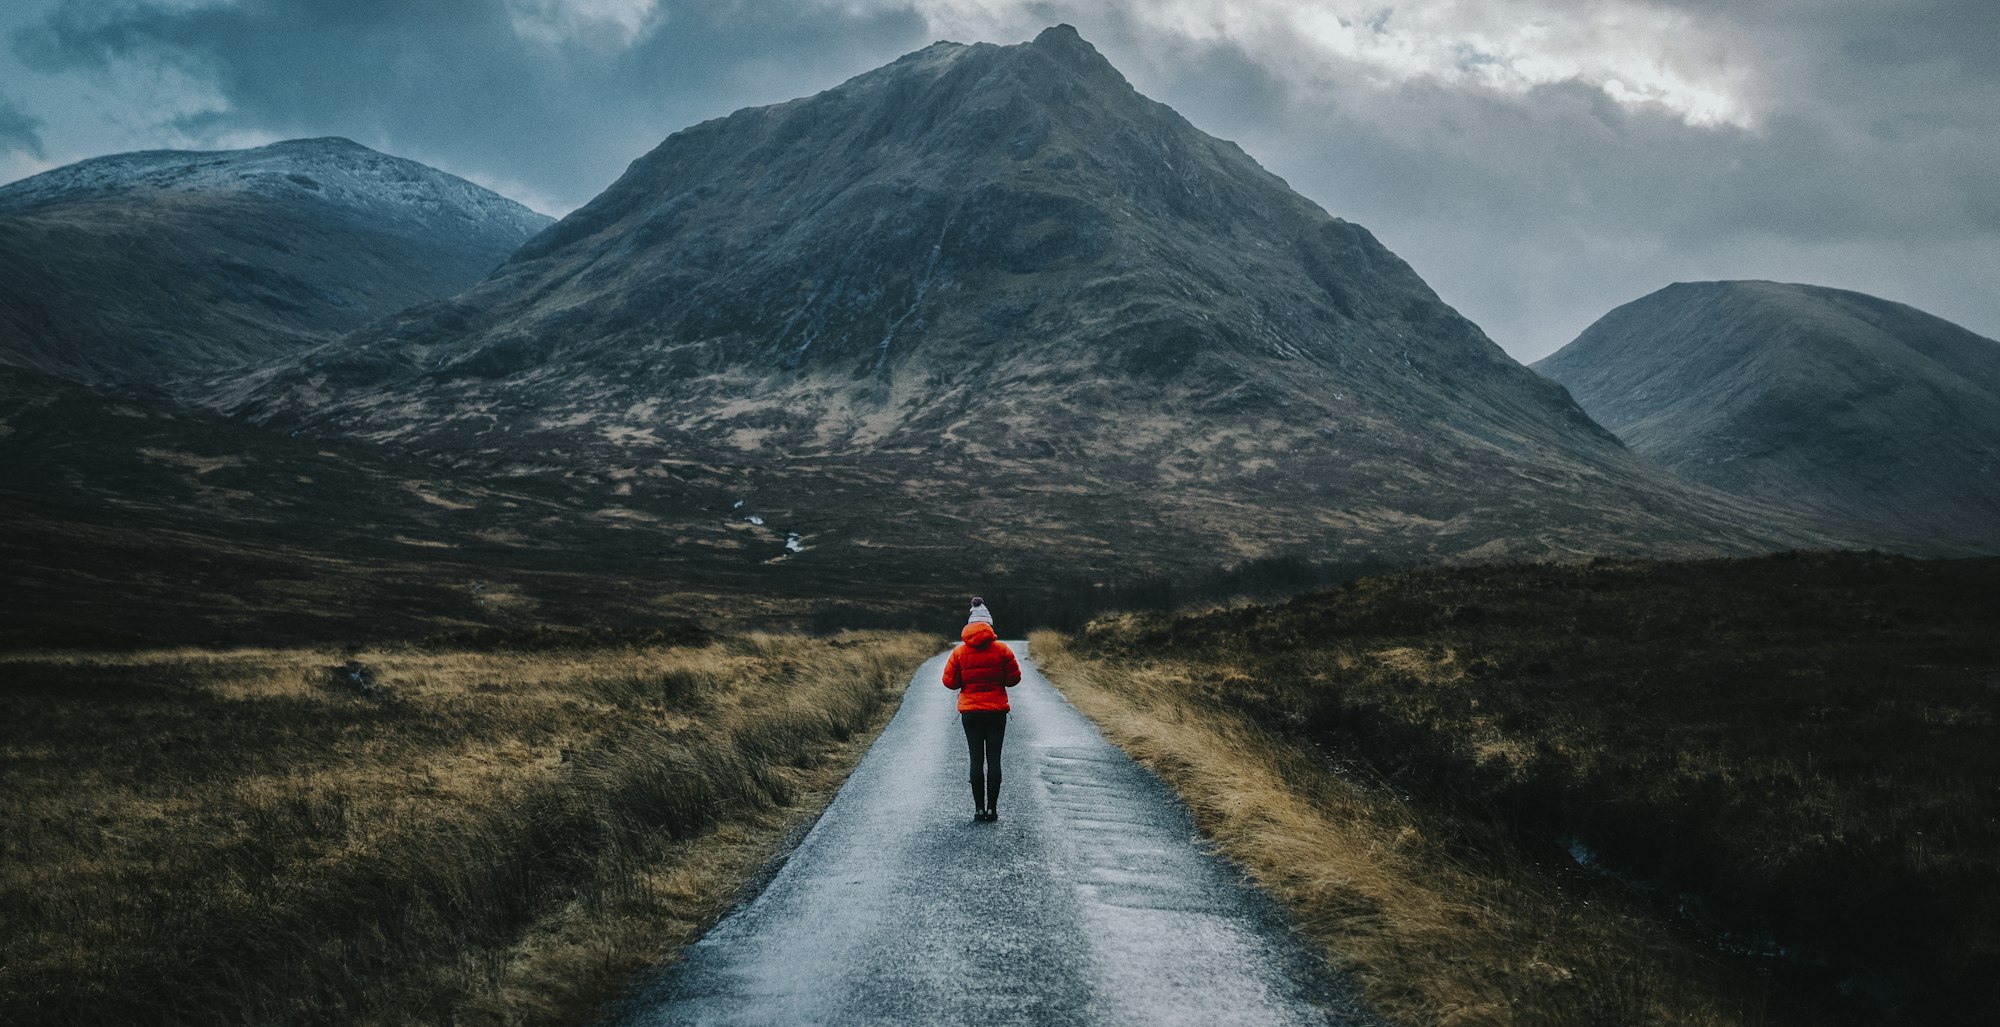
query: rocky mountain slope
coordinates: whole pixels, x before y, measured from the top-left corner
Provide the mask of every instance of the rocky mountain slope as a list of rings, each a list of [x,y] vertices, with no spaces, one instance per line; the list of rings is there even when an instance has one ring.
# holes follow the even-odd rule
[[[551,219],[455,176],[339,138],[286,141],[247,151],[153,151],[94,158],[0,188],[0,362],[95,382],[156,381],[227,368],[296,351],[413,304],[445,297],[478,281]]]
[[[441,467],[380,447],[338,440],[299,438],[186,405],[158,388],[92,385],[34,371],[0,366],[0,616],[0,650],[71,644],[97,649],[139,645],[270,645],[301,641],[417,638],[470,631],[532,631],[567,626],[648,630],[698,613],[709,624],[802,624],[830,588],[886,609],[913,598],[845,577],[807,583],[771,578],[759,560],[782,550],[784,539],[745,521],[691,509],[672,521],[593,516],[560,478],[462,479]]]
[[[1613,310],[1535,369],[1566,386],[1588,412],[1637,450],[1692,480],[1769,503],[1795,506],[1826,530],[1874,545],[1930,553],[2000,553],[2000,344],[1908,306],[1838,289],[1758,281],[1679,283]]]
[[[456,298],[408,311],[221,391],[215,402],[257,420],[310,435],[360,437],[482,473],[553,475],[594,489],[604,514],[650,519],[691,504],[680,477],[692,469],[749,496],[798,544],[777,559],[1009,569],[1021,555],[1060,556],[1064,567],[1211,561],[1282,552],[1320,558],[1536,555],[1602,551],[1711,552],[1811,541],[1782,520],[1700,489],[1669,488],[1554,386],[1511,360],[1362,227],[1328,215],[1242,152],[1140,94],[1070,27],[1015,46],[936,44],[818,95],[697,125],[666,139],[602,195],[523,247],[493,277]]]

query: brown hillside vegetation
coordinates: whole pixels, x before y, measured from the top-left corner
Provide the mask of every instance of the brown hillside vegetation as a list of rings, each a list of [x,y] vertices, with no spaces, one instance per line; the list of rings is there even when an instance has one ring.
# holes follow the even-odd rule
[[[202,651],[0,656],[0,923],[0,1022],[21,1024],[577,1023],[634,973],[704,930],[859,757],[913,667],[936,648],[926,635],[850,634],[828,641],[746,635],[695,646],[492,652],[445,649]]]
[[[1118,742],[1169,778],[1224,847],[1276,891],[1384,1010],[1406,1023],[1991,1023],[2000,1012],[2000,736],[2000,561],[1923,562],[1863,553],[1684,563],[1622,562],[1423,571],[1375,578],[1287,603],[1178,616],[1100,618],[1074,638],[1038,636],[1034,650],[1059,685]]]

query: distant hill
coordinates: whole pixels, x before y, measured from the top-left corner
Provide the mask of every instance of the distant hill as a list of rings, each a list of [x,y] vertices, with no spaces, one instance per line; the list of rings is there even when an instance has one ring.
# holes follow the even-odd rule
[[[727,495],[756,495],[771,527],[799,535],[802,548],[772,555],[805,566],[1015,569],[1209,563],[1280,553],[1323,559],[1749,551],[1811,540],[1779,517],[1657,475],[1552,385],[1509,358],[1364,228],[1326,213],[1242,152],[1140,94],[1073,29],[1060,25],[1021,45],[938,43],[810,98],[740,112],[675,133],[596,199],[526,245],[493,278],[454,298],[397,315],[230,387],[216,401],[258,421],[320,437],[363,438],[485,473],[595,481],[601,505],[620,516],[651,518]]]
[[[1794,507],[1828,531],[1864,544],[1929,553],[2000,553],[2000,344],[1911,307],[1846,290],[1759,281],[1679,283],[1613,310],[1534,369],[1567,387],[1583,408],[1633,448],[1692,480],[1765,502]]]
[[[0,188],[0,362],[95,383],[151,382],[220,370],[313,345],[409,305],[450,295],[480,280],[551,219],[455,176],[337,138],[287,141],[245,151],[143,151],[86,160]]]

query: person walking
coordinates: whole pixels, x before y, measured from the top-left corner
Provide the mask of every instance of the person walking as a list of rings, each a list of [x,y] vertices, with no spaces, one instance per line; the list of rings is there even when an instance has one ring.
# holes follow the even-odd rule
[[[1020,666],[1011,648],[999,640],[989,621],[972,621],[961,630],[962,643],[950,654],[941,677],[943,685],[958,692],[957,706],[968,747],[970,766],[970,781],[976,808],[975,821],[997,822],[997,800],[1001,783],[1001,756],[1009,708],[1007,691],[1021,680]],[[983,604],[974,606],[974,612],[984,612]]]

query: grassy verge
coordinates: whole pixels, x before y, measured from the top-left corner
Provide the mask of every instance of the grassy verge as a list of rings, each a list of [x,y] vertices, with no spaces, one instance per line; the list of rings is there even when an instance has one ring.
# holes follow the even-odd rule
[[[1622,562],[1579,567],[1499,567],[1395,574],[1282,604],[1177,616],[1102,618],[1074,638],[1037,637],[1035,652],[1056,682],[1117,741],[1170,779],[1225,848],[1279,893],[1383,1010],[1404,1023],[1993,1022],[2000,973],[2000,736],[2000,566],[1994,561],[1923,562],[1856,554],[1674,564]]]
[[[410,648],[346,653],[304,650],[0,657],[0,923],[0,1021],[15,1023],[556,1023],[580,1021],[639,968],[659,961],[714,920],[797,820],[812,813],[880,726],[911,669],[937,646],[925,635],[854,634],[827,641],[745,635],[703,645],[505,653]]]

